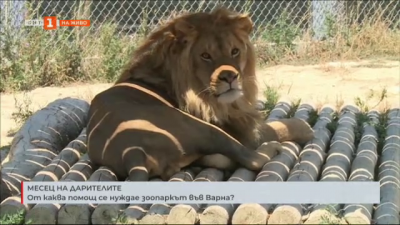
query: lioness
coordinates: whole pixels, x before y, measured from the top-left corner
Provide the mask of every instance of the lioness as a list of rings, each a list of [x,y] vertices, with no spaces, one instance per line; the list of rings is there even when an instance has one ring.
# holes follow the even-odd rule
[[[91,103],[87,128],[88,136],[88,154],[93,163],[111,168],[121,180],[128,176],[130,181],[146,181],[153,176],[160,176],[164,181],[184,167],[193,163],[221,169],[230,169],[237,163],[251,170],[260,170],[269,159],[262,154],[275,152],[281,148],[275,141],[292,141],[303,143],[313,138],[313,131],[307,123],[298,119],[286,119],[266,124],[254,105],[257,97],[257,88],[255,72],[255,57],[253,47],[249,39],[249,35],[253,28],[252,22],[249,16],[220,8],[210,13],[201,12],[181,15],[160,26],[148,36],[146,40],[133,53],[133,59],[113,86],[95,96]],[[263,142],[271,142],[264,147],[256,150]]]

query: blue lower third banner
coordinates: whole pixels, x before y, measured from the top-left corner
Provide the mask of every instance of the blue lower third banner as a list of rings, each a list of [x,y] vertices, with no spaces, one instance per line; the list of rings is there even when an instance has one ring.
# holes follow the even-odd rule
[[[215,203],[226,204],[256,203],[265,204],[374,204],[380,202],[380,186],[379,182],[23,182],[21,199],[23,203],[28,204],[54,203],[63,204],[119,204],[123,203],[128,204],[144,203],[197,204],[211,204]]]

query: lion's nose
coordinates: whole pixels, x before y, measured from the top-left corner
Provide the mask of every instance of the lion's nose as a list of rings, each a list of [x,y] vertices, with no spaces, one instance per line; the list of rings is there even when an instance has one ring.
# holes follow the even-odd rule
[[[225,71],[221,71],[218,77],[218,79],[224,81],[228,83],[232,83],[235,79],[237,79],[239,74],[238,74],[233,71],[227,70],[223,70]]]

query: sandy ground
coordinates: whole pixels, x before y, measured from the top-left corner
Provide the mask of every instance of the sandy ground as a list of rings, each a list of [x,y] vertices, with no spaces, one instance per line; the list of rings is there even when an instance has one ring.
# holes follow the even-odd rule
[[[316,65],[297,66],[281,65],[258,70],[258,79],[260,83],[260,99],[263,99],[262,91],[265,84],[277,88],[282,96],[293,100],[301,98],[303,101],[315,103],[317,107],[328,103],[334,105],[353,102],[355,97],[365,97],[369,94],[371,89],[376,93],[381,92],[385,87],[387,91],[387,97],[386,102],[392,107],[399,107],[400,101],[400,62],[396,61],[377,61],[341,62],[335,62]],[[16,111],[16,102],[23,103],[23,99],[31,101],[30,110],[34,111],[46,106],[49,103],[59,98],[68,97],[77,97],[89,100],[99,92],[109,87],[111,84],[77,84],[64,87],[53,87],[39,88],[27,93],[5,94],[1,96],[1,144],[4,149],[0,151],[2,162],[6,154],[8,146],[12,140],[12,135],[9,135],[10,131],[17,128],[17,125],[12,118],[12,113]],[[373,107],[379,100],[374,99],[369,102]]]

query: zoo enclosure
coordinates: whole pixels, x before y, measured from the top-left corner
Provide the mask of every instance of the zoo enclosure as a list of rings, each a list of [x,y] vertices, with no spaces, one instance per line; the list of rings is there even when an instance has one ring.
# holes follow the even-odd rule
[[[61,19],[90,19],[92,24],[90,29],[94,30],[106,22],[111,22],[117,25],[118,34],[132,35],[139,32],[146,33],[154,27],[158,21],[169,16],[173,13],[185,11],[193,12],[198,11],[209,11],[219,5],[225,6],[240,12],[249,12],[255,24],[255,31],[252,38],[262,36],[268,39],[268,31],[278,32],[290,28],[295,32],[312,28],[314,39],[324,39],[329,35],[327,26],[333,23],[347,24],[358,23],[363,23],[365,19],[373,17],[377,14],[394,28],[399,28],[400,14],[400,1],[395,0],[379,1],[372,0],[366,1],[323,1],[319,0],[291,1],[280,1],[272,0],[268,1],[250,0],[175,0],[169,1],[161,0],[107,1],[78,0],[58,1],[53,0],[43,1],[32,0],[20,1],[0,1],[2,13],[1,28],[10,25],[14,28],[22,27],[25,17],[41,18],[45,16],[57,16]]]
[[[355,58],[364,55],[379,54],[398,55],[398,51],[392,46],[398,46],[400,31],[400,1],[396,0],[378,1],[374,0],[362,1],[336,1],[306,0],[300,1],[236,0],[180,0],[168,1],[156,0],[94,1],[70,0],[64,1],[10,0],[0,2],[0,55],[0,92],[7,90],[27,90],[37,87],[63,84],[76,81],[81,82],[89,81],[114,82],[131,53],[146,34],[160,21],[176,13],[184,12],[209,11],[219,5],[241,12],[248,12],[254,21],[255,27],[252,37],[255,45],[259,64],[276,63],[296,59],[313,59],[333,58],[344,55]],[[23,26],[26,19],[42,20],[43,16],[56,16],[60,19],[89,19],[91,23],[90,27],[60,27],[56,30],[48,31],[40,27]]]

